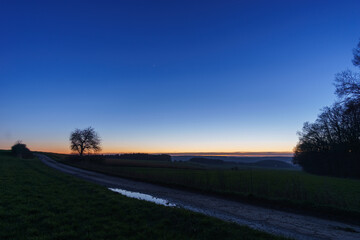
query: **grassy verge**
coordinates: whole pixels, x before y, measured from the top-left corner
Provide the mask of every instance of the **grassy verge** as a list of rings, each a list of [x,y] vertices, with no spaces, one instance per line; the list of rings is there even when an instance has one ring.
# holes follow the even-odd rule
[[[185,162],[183,167],[177,163],[169,167],[159,166],[155,163],[148,162],[142,165],[135,161],[132,166],[129,161],[123,161],[123,163],[116,164],[112,164],[81,162],[65,162],[68,164],[82,168],[113,175],[177,187],[185,188],[224,196],[231,198],[258,204],[300,212],[306,211],[306,213],[339,220],[350,221],[356,224],[360,224],[360,181],[352,179],[345,179],[312,175],[297,171],[276,170],[262,169],[240,169],[236,170],[226,169],[203,169],[195,168],[191,169]],[[63,161],[61,157],[57,159]]]
[[[280,238],[244,227],[229,223],[181,209],[165,207],[142,201],[127,198],[96,185],[82,181],[49,168],[36,159],[30,160],[24,160],[15,158],[5,151],[0,151],[0,239],[280,239]]]

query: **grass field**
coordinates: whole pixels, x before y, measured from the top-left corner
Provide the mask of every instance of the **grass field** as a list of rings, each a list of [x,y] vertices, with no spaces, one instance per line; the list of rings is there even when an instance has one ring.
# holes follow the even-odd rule
[[[14,158],[6,151],[0,151],[0,239],[118,239],[281,239],[276,237],[254,230],[181,209],[165,207],[143,201],[126,198],[103,187],[83,181],[49,168],[36,159],[26,160]]]
[[[164,166],[159,167],[158,163],[149,161],[127,161],[117,160],[118,164],[113,163],[109,165],[107,164],[83,162],[67,162],[69,164],[84,168],[113,175],[179,187],[183,187],[206,192],[219,194],[244,200],[276,205],[280,207],[284,206],[298,210],[305,210],[330,216],[337,218],[354,219],[360,219],[360,181],[352,179],[345,179],[312,175],[300,171],[296,171],[240,168],[238,170],[206,168],[200,168],[196,165],[191,166],[187,163],[173,163],[167,163],[169,167]],[[57,160],[63,160],[59,156]]]

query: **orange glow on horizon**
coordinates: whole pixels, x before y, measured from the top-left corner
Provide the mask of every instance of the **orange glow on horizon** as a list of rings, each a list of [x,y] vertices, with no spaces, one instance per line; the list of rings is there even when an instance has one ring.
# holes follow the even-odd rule
[[[176,156],[186,155],[211,156],[238,156],[249,157],[254,156],[252,157],[277,156],[292,156],[294,152],[285,150],[277,151],[260,150],[254,151],[196,151],[172,151],[164,150],[160,151],[153,150],[155,151],[147,151],[144,149],[131,149],[127,150],[121,149],[112,149],[104,148],[99,154],[114,154],[133,153],[137,153],[160,154],[168,154]],[[68,154],[72,153],[70,149],[58,147],[48,147],[46,148],[42,147],[38,148],[36,147],[32,148],[29,146],[31,150],[35,151],[46,152],[50,152],[62,154]]]
[[[177,148],[169,145],[165,145],[161,148],[156,146],[152,146],[144,144],[140,146],[135,146],[132,144],[118,144],[124,147],[117,147],[113,142],[102,146],[102,150],[99,154],[111,154],[134,153],[164,154],[170,154],[174,156],[178,155],[219,156],[293,156],[291,143],[286,146],[283,144],[277,144],[273,143],[271,144],[261,143],[257,148],[246,145],[241,149],[237,149],[232,146],[225,143],[219,144],[213,144],[209,145],[199,144],[198,147],[186,146],[184,145]],[[34,151],[49,152],[64,154],[68,154],[72,153],[68,145],[57,142],[48,142],[46,145],[42,142],[25,142],[29,148],[29,149]],[[0,144],[0,149],[10,149],[13,143],[8,143],[6,144]]]

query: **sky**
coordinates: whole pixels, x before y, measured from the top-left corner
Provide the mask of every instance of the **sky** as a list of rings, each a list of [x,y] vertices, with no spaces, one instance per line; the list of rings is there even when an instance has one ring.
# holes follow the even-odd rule
[[[32,150],[69,153],[69,135],[74,129],[92,126],[101,137],[103,153],[132,152],[166,153],[219,152],[291,152],[298,141],[297,133],[306,121],[314,121],[322,107],[332,104],[335,99],[333,82],[335,74],[347,69],[353,69],[351,62],[353,49],[360,39],[360,1],[192,1],[13,1],[1,0],[0,8],[0,149],[9,149],[17,140],[21,140]]]

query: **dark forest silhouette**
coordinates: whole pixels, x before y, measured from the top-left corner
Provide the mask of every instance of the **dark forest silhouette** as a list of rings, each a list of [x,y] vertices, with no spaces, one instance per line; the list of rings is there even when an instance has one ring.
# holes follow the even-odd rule
[[[294,163],[299,164],[305,171],[316,174],[336,176],[339,177],[349,177],[360,178],[360,73],[347,70],[336,75],[335,82],[335,93],[338,98],[335,103],[331,106],[323,108],[322,111],[314,123],[305,122],[301,132],[299,132],[299,142],[295,148]],[[353,52],[354,54],[353,65],[360,68],[360,42]]]

